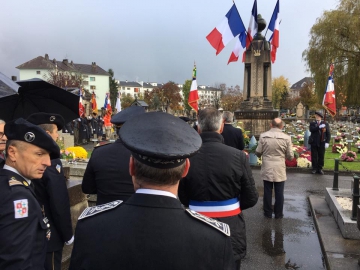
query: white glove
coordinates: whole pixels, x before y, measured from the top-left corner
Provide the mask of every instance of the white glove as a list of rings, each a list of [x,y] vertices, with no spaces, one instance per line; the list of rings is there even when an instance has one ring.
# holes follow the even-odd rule
[[[74,236],[72,236],[72,238],[68,241],[64,243],[67,245],[71,245],[74,241]]]
[[[329,147],[329,143],[325,143],[325,148],[328,148]]]
[[[321,124],[320,126],[319,124],[319,128],[325,128],[325,124]]]

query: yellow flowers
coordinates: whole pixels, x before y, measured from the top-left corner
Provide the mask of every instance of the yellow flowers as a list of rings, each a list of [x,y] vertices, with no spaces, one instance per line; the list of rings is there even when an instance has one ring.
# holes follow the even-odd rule
[[[73,158],[76,159],[74,158],[79,158],[86,159],[87,157],[87,151],[82,147],[77,146],[75,147],[68,147],[65,151],[69,152],[73,154]]]

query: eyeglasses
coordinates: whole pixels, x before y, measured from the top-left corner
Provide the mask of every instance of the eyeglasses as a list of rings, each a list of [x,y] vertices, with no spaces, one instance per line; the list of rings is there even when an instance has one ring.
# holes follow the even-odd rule
[[[0,132],[0,137],[1,139],[4,135],[4,133],[2,132]]]

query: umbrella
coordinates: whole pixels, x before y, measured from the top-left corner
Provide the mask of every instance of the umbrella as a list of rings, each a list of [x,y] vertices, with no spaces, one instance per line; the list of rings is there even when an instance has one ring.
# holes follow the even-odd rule
[[[40,79],[35,78],[18,82],[17,83],[20,87],[17,93],[2,97],[0,95],[0,119],[7,121],[21,117],[26,118],[32,113],[39,112],[56,113],[62,115],[67,123],[79,117],[79,97],[65,90]]]
[[[18,92],[18,89],[20,86],[9,78],[0,72],[0,97],[2,97],[15,94]]]

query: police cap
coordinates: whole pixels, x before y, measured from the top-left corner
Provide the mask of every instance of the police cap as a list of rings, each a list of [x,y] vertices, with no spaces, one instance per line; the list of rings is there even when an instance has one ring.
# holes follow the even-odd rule
[[[161,112],[150,112],[133,117],[131,121],[125,123],[120,130],[120,136],[124,144],[132,153],[137,160],[152,167],[165,169],[177,167],[184,163],[187,158],[196,154],[201,146],[202,141],[198,133],[184,121],[179,118],[169,114]]]
[[[112,123],[116,125],[120,125],[123,124],[132,117],[137,115],[145,113],[145,109],[143,107],[139,106],[131,106],[119,112],[112,117],[111,122]]]
[[[21,118],[8,122],[7,122],[4,128],[4,132],[9,141],[14,140],[23,141],[37,146],[49,152],[51,159],[59,158],[60,154],[60,150],[58,146],[54,140],[41,128],[29,122],[22,118]]]
[[[34,113],[29,116],[26,120],[31,123],[35,125],[48,124],[54,124],[57,126],[58,130],[61,130],[65,124],[65,120],[64,119],[61,115],[52,113],[48,113],[40,112],[38,113]]]
[[[321,117],[322,118],[323,118],[323,114],[320,112],[315,112],[315,114]]]

